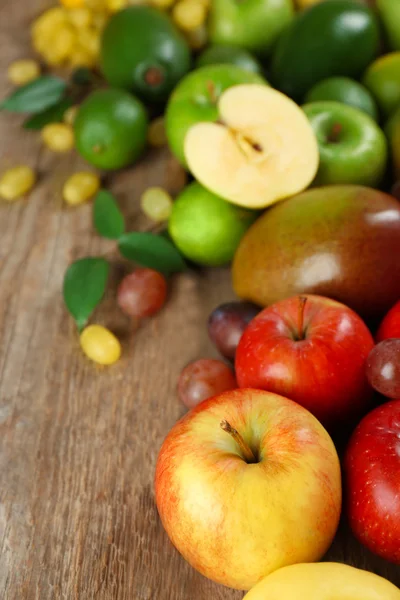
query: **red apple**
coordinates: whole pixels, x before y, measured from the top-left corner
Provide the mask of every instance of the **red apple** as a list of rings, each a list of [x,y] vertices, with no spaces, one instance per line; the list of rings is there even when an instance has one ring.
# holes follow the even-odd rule
[[[239,343],[236,355],[236,373],[239,386],[262,389],[281,394],[297,402],[309,410],[326,426],[334,426],[359,415],[367,407],[372,394],[365,375],[365,361],[374,344],[372,336],[362,319],[353,311],[345,305],[324,297],[308,295],[283,300],[263,310],[247,327]]]
[[[376,337],[377,342],[392,338],[400,338],[400,299],[391,309],[386,315],[383,320],[377,332]]]
[[[393,400],[380,406],[367,415],[357,427],[350,441],[346,454],[345,465],[347,489],[347,501],[349,521],[355,536],[373,552],[390,561],[400,563],[400,400]]]
[[[190,564],[208,578],[230,587],[247,590],[269,573],[284,565],[319,560],[329,547],[336,531],[341,509],[341,481],[339,461],[331,437],[314,416],[296,403],[277,395],[257,390],[240,389],[226,392],[203,402],[185,416],[173,427],[162,446],[156,468],[155,487],[157,507],[163,524],[172,542]]]

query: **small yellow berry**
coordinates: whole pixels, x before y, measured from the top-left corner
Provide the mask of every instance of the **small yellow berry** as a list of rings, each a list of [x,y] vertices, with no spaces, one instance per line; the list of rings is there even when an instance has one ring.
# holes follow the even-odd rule
[[[71,25],[67,24],[59,27],[54,30],[53,34],[49,39],[48,47],[42,51],[43,54],[48,63],[53,66],[57,66],[61,65],[66,61],[73,51],[77,41],[77,37],[76,33]]]
[[[169,193],[161,187],[153,187],[147,189],[143,194],[141,198],[141,207],[144,214],[155,222],[162,222],[168,220],[172,210],[173,202]]]
[[[178,26],[180,28],[185,31],[193,31],[205,23],[207,13],[206,9],[202,4],[195,0],[180,0],[174,7],[172,12],[173,20]]]
[[[103,31],[107,23],[109,18],[107,14],[102,12],[96,12],[92,14],[92,24],[95,29],[100,33]]]
[[[106,4],[107,8],[111,13],[116,12],[117,12],[128,6],[129,3],[128,0],[107,0]]]
[[[190,47],[194,50],[199,50],[203,48],[207,44],[208,40],[208,35],[207,26],[203,25],[194,30],[186,32],[185,36]]]
[[[23,60],[18,60],[14,62],[9,66],[8,71],[8,78],[14,85],[18,86],[27,84],[34,80],[38,78],[40,74],[40,66],[35,60],[29,59],[25,59]]]
[[[79,109],[79,105],[74,105],[67,109],[63,117],[63,121],[67,124],[71,126],[73,126]]]
[[[148,141],[151,146],[156,147],[161,147],[167,145],[167,140],[165,126],[165,121],[163,117],[158,117],[151,122],[149,126],[148,133]]]
[[[85,28],[80,31],[79,40],[79,46],[91,56],[97,58],[100,52],[100,33],[93,28]]]
[[[82,6],[83,7],[73,9],[69,11],[68,16],[70,22],[75,28],[79,29],[89,27],[92,23],[92,14],[90,10],[86,7]]]
[[[106,11],[106,0],[84,0],[84,4],[90,9],[94,11]]]
[[[94,196],[98,191],[100,187],[100,179],[95,173],[87,172],[79,172],[72,175],[65,183],[63,189],[63,197],[66,203],[72,206],[76,206],[85,202]]]
[[[60,0],[61,3],[64,7],[73,9],[82,7],[84,4],[84,0]]]
[[[13,201],[27,194],[33,187],[36,181],[36,174],[29,166],[19,166],[10,169],[4,172],[0,179],[0,197],[7,201]]]
[[[166,9],[166,10],[170,8],[174,5],[176,0],[150,0],[150,3],[154,6],[161,9]]]
[[[68,13],[63,7],[59,6],[58,7],[54,7],[47,10],[38,17],[34,22],[32,28],[32,32],[34,35],[45,34],[52,31],[59,26],[68,23]]]
[[[52,123],[45,126],[42,131],[42,139],[46,146],[52,151],[61,153],[69,151],[74,147],[74,134],[73,129],[71,126],[64,123]]]
[[[114,334],[105,327],[98,325],[88,325],[83,331],[80,336],[80,340],[81,348],[88,358],[97,363],[103,365],[111,365],[118,361],[121,355],[121,344]]]
[[[90,54],[87,50],[83,48],[78,45],[72,53],[69,58],[68,63],[71,68],[77,68],[82,67],[93,68],[96,64],[96,60],[94,56]]]

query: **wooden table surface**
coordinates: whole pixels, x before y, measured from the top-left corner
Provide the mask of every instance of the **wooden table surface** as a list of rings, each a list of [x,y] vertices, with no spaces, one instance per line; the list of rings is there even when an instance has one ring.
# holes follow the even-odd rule
[[[111,243],[101,241],[92,231],[90,205],[73,210],[64,209],[59,191],[67,175],[84,164],[73,154],[60,158],[40,149],[39,135],[21,130],[21,118],[2,114],[0,118],[0,169],[23,162],[34,166],[41,174],[40,183],[26,201],[0,207],[0,596],[1,600],[209,600],[239,600],[244,594],[215,585],[196,573],[171,546],[157,516],[153,493],[153,477],[158,449],[166,433],[183,412],[174,389],[180,369],[191,359],[216,355],[206,335],[206,319],[212,307],[232,298],[228,269],[181,275],[173,280],[168,304],[160,314],[136,330],[115,306],[115,287],[126,266],[120,262]],[[107,253],[114,257],[112,279],[105,301],[95,314],[95,321],[111,327],[123,338],[124,358],[112,368],[100,369],[89,363],[81,354],[74,325],[64,309],[60,291],[66,266],[75,258]],[[148,227],[139,210],[138,199],[142,190],[153,184],[165,185],[175,194],[184,184],[185,176],[166,150],[147,156],[133,171],[113,177],[111,184],[132,229]],[[0,94],[8,92],[5,70],[10,61],[30,54],[28,27],[31,19],[46,5],[39,0],[0,0]],[[343,526],[328,557],[381,573],[400,586],[400,569],[373,557],[359,546]]]

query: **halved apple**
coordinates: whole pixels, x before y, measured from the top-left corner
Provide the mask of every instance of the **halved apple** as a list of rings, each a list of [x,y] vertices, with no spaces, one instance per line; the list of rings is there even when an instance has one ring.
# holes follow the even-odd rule
[[[311,183],[317,172],[319,161],[319,152],[316,137],[307,118],[299,106],[286,96],[276,90],[257,84],[243,84],[230,88],[221,95],[218,103],[219,121],[215,123],[198,123],[190,128],[185,138],[184,149],[189,168],[195,178],[207,188],[232,203],[249,208],[263,208],[303,190]]]

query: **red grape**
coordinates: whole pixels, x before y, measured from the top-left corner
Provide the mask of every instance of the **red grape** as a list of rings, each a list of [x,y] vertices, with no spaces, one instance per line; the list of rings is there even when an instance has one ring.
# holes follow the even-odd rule
[[[370,353],[368,358],[366,367],[367,371],[367,377],[372,387],[377,391],[383,395],[390,398],[400,399],[400,339],[393,338],[383,341],[376,345]]]
[[[155,270],[146,268],[138,268],[132,273],[126,276],[122,281],[118,289],[117,296],[118,303],[123,312],[132,317],[141,318],[148,317],[159,311],[165,303],[167,292],[167,283],[165,277]]]
[[[234,359],[237,347],[240,339],[245,329],[249,323],[260,311],[259,307],[247,302],[233,302],[220,305],[211,313],[208,323],[208,331],[211,339],[221,354],[225,357],[232,360]]]
[[[193,408],[206,399],[229,390],[236,389],[237,385],[235,377],[230,367],[221,361],[212,359],[201,359],[191,363],[182,370],[178,383],[178,395],[183,404],[189,408]]]

